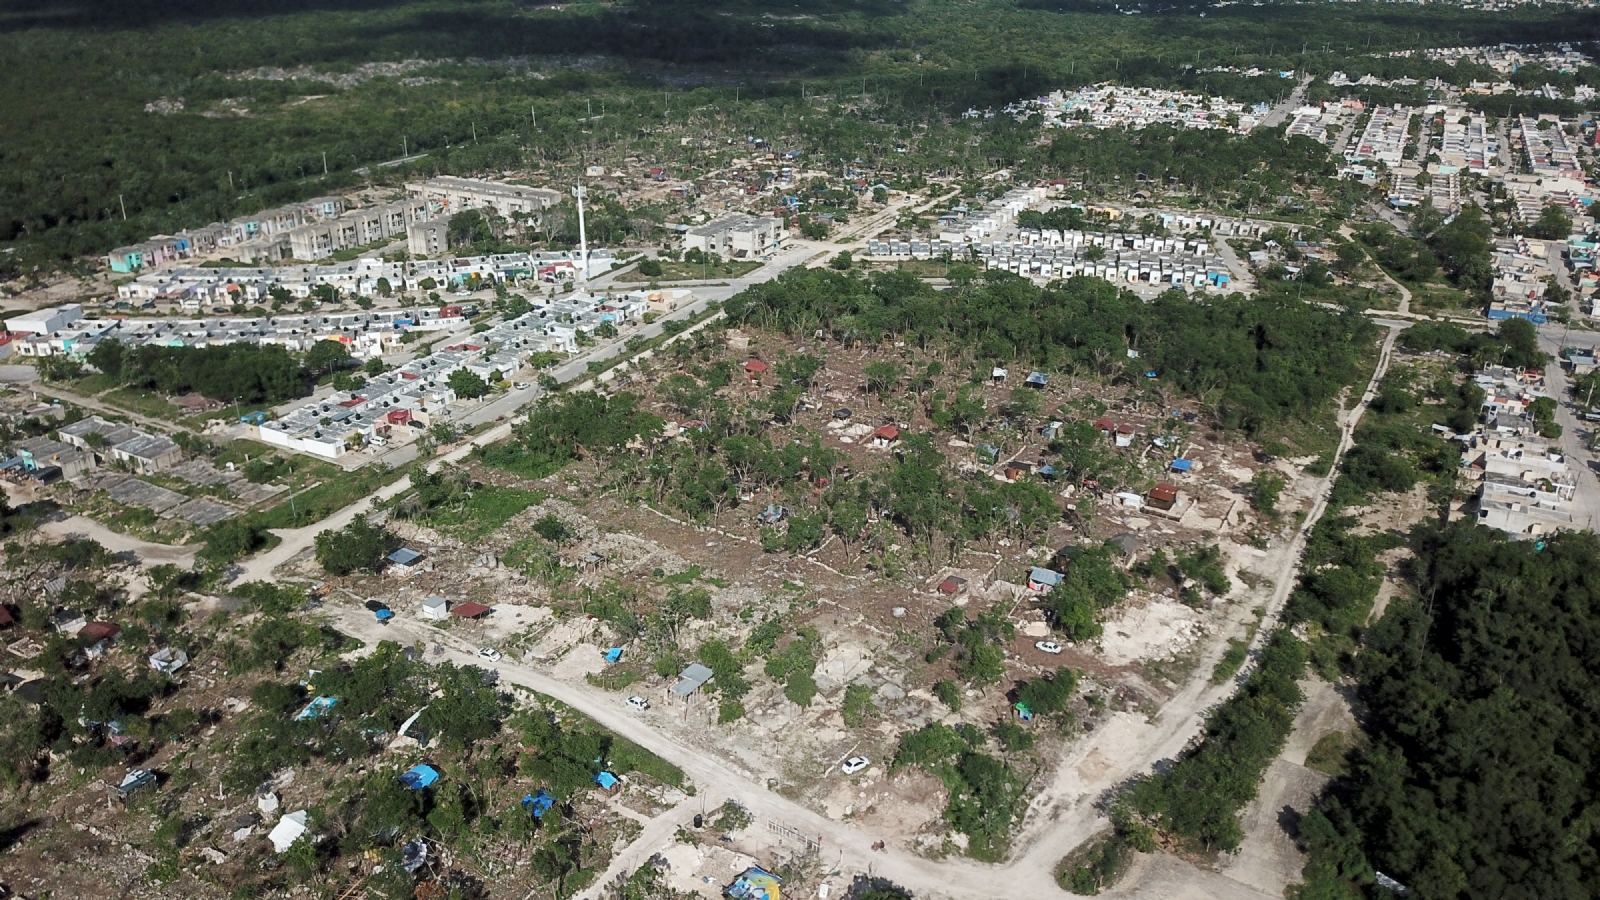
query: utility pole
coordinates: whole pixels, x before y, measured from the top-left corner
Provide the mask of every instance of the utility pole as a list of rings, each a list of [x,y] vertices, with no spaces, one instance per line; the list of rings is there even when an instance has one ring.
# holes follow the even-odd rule
[[[327,176],[329,173],[327,161],[326,157],[326,153],[324,150],[322,153],[322,159],[324,171],[324,175]]]
[[[477,141],[475,125],[475,121],[471,123],[473,141],[476,145]]]
[[[588,275],[589,261],[586,238],[586,232],[584,212],[584,198],[586,190],[582,183],[582,178],[580,175],[579,184],[572,192],[577,199],[577,203],[580,237],[580,272],[579,277],[581,286],[586,287]]]
[[[403,135],[402,139],[403,151],[402,158],[403,158],[409,155],[408,149],[407,138]]]
[[[230,192],[234,190],[234,183],[232,174],[231,169],[228,173],[228,178],[230,186]]]
[[[125,223],[127,219],[125,204],[123,196],[120,192],[119,194],[119,205],[121,209],[122,219]]]

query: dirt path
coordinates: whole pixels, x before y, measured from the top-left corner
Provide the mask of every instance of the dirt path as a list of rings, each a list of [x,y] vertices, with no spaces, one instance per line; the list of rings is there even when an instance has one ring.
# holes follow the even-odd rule
[[[192,566],[196,547],[192,545],[170,545],[148,542],[136,537],[114,531],[94,520],[74,515],[64,519],[45,522],[38,528],[42,532],[59,538],[80,537],[93,539],[114,553],[131,553],[136,556],[141,566],[148,567],[169,563],[185,568]]]

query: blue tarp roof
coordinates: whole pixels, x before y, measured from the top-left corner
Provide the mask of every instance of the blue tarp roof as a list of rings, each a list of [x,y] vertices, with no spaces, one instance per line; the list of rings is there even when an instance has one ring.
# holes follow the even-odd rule
[[[601,787],[608,790],[614,787],[618,782],[618,778],[612,773],[606,771],[602,771],[594,776],[594,781]]]
[[[434,784],[440,777],[438,771],[426,764],[418,764],[399,776],[399,780],[410,790],[420,790]]]
[[[1050,569],[1035,566],[1030,570],[1029,579],[1032,583],[1054,586],[1058,584],[1063,580],[1064,576],[1060,573]]]
[[[614,647],[608,649],[605,654],[605,658],[607,662],[612,663],[618,662],[622,654],[622,648]]]
[[[1184,472],[1190,471],[1192,467],[1192,461],[1184,458],[1177,458],[1171,464],[1171,469],[1175,471]]]
[[[409,565],[414,563],[423,556],[420,552],[407,548],[400,548],[388,555],[386,559],[390,562],[402,565]]]

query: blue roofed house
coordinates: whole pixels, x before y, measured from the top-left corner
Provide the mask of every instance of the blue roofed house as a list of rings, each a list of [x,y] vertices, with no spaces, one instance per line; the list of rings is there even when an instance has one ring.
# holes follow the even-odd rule
[[[606,771],[602,771],[593,777],[594,782],[603,790],[610,792],[616,792],[620,783],[620,779],[613,773]]]

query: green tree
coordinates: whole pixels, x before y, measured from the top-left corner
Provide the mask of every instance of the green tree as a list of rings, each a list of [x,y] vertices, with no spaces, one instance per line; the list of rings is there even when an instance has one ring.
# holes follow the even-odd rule
[[[351,361],[351,355],[347,345],[337,340],[317,340],[304,354],[304,366],[315,375],[322,375],[341,370],[349,366]]]
[[[315,537],[315,557],[325,570],[334,575],[347,575],[357,571],[375,571],[382,566],[384,557],[399,545],[399,540],[385,530],[369,523],[364,516],[356,516],[349,525],[339,530],[325,530]]]
[[[473,399],[483,396],[489,392],[489,385],[480,377],[467,369],[458,369],[449,375],[446,381],[447,386],[459,397],[466,399]]]

